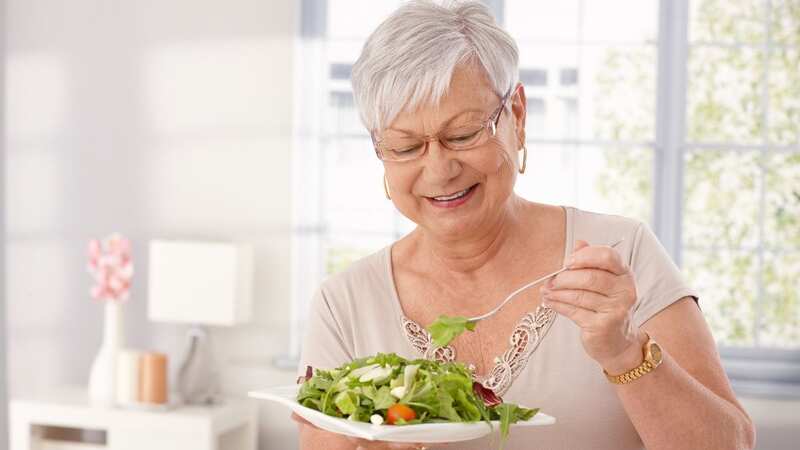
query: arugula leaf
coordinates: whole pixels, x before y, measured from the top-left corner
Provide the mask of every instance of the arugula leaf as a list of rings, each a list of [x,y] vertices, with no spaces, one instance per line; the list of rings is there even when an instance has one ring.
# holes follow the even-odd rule
[[[506,438],[509,432],[510,424],[516,422],[514,419],[517,406],[509,404],[500,404],[493,409],[498,413],[500,422],[500,430],[501,436],[504,440]]]
[[[466,330],[473,331],[477,322],[470,322],[467,318],[459,316],[452,317],[444,315],[440,315],[427,329],[430,333],[435,347],[442,347],[447,345],[454,339]]]
[[[514,404],[507,403],[503,403],[493,407],[493,413],[497,415],[497,418],[500,422],[501,445],[499,450],[502,450],[505,441],[509,433],[510,425],[521,420],[528,420],[534,416],[538,411],[538,409],[529,409],[520,407]]]

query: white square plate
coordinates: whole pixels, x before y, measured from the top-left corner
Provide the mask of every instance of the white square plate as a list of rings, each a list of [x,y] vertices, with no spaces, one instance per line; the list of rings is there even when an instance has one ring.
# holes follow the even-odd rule
[[[462,423],[430,423],[398,426],[388,425],[375,425],[368,423],[356,422],[330,416],[318,411],[299,404],[296,399],[299,385],[290,385],[270,388],[249,392],[248,396],[253,398],[274,401],[289,407],[294,412],[319,428],[335,433],[368,440],[376,440],[411,443],[437,443],[467,441],[483,437],[500,428],[500,421],[492,421],[492,428],[486,422]],[[539,411],[531,420],[511,424],[511,428],[550,425],[556,422],[555,418]]]

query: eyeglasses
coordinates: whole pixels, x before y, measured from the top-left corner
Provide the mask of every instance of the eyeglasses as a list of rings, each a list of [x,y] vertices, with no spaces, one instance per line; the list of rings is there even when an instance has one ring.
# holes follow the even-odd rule
[[[384,161],[403,162],[414,160],[422,157],[427,151],[430,142],[436,140],[445,148],[455,151],[460,151],[474,149],[484,144],[492,137],[496,135],[499,119],[507,101],[510,96],[511,89],[501,99],[500,105],[485,120],[469,122],[433,135],[423,136],[393,136],[379,139],[372,135],[373,144],[378,158]]]

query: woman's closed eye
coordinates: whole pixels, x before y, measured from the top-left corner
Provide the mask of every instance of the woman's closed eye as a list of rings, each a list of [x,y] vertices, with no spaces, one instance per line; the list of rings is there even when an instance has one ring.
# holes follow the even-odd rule
[[[420,142],[415,144],[407,145],[397,148],[393,148],[392,151],[400,155],[405,155],[412,154],[421,150],[424,146],[424,142]]]
[[[478,128],[479,129],[463,130],[449,134],[445,139],[448,143],[457,144],[463,144],[471,142],[477,138],[482,129]]]

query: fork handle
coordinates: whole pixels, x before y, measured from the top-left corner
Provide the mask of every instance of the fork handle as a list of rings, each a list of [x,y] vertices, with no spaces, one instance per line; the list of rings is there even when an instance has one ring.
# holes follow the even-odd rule
[[[564,267],[529,283],[519,288],[513,292],[503,301],[496,307],[487,313],[474,317],[468,319],[469,322],[477,322],[493,315],[498,311],[515,296],[521,292],[537,284],[542,282],[569,269],[565,265]],[[612,249],[625,240],[624,237],[609,245]]]

